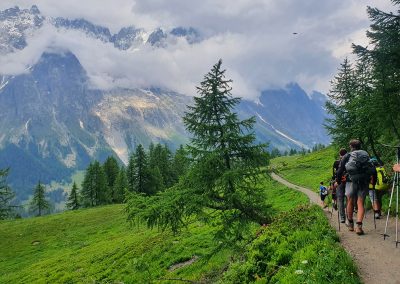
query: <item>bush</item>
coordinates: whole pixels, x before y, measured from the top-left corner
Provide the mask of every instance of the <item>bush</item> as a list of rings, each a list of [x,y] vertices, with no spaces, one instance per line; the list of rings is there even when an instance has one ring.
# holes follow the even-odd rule
[[[243,259],[232,263],[222,278],[222,283],[248,283],[260,281],[270,283],[360,283],[356,267],[346,252],[340,247],[336,233],[330,226],[326,218],[319,207],[314,205],[300,207],[279,215],[271,225],[263,229],[262,233],[249,245],[247,252]]]

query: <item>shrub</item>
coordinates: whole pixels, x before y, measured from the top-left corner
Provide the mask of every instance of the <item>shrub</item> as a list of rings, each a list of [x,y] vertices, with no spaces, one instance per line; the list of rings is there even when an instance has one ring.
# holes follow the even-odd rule
[[[288,212],[283,213],[277,217],[271,225],[263,229],[262,233],[249,245],[247,252],[242,259],[233,263],[225,273],[222,280],[223,283],[248,283],[260,281],[270,283],[356,283],[360,283],[356,268],[348,254],[340,247],[336,233],[330,226],[326,218],[319,207],[314,205],[299,207]]]

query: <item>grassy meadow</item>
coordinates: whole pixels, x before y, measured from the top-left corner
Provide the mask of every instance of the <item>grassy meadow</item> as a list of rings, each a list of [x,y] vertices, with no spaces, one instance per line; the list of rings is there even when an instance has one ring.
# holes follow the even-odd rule
[[[338,150],[331,146],[321,150],[305,155],[284,156],[276,158],[271,161],[270,169],[289,181],[295,184],[307,187],[318,192],[319,184],[322,180],[328,186],[332,175],[332,166],[334,162],[338,157]],[[389,201],[389,195],[387,194],[383,196],[382,203],[382,211],[387,213]],[[368,195],[366,201],[366,208],[371,209],[371,201]],[[391,214],[395,215],[395,208],[392,206]],[[391,173],[390,169],[386,167],[387,172]]]
[[[332,147],[328,147],[319,151],[304,155],[284,156],[273,159],[270,166],[271,170],[293,183],[302,186],[318,191],[319,185],[321,181],[329,185],[329,182],[332,176],[332,166],[334,162],[338,157],[337,151]]]
[[[148,229],[142,226],[133,227],[127,222],[123,205],[111,205],[102,207],[65,212],[48,216],[16,220],[0,221],[0,283],[140,283],[153,281],[157,283],[165,282],[161,279],[176,279],[203,280],[210,283],[216,282],[226,269],[233,254],[228,248],[211,255],[218,245],[212,238],[212,228],[200,223],[192,224],[180,234],[175,236],[171,233]],[[288,189],[265,176],[260,186],[277,214],[308,202],[304,194]],[[173,269],[173,265],[186,262],[184,261],[195,260],[192,264]]]

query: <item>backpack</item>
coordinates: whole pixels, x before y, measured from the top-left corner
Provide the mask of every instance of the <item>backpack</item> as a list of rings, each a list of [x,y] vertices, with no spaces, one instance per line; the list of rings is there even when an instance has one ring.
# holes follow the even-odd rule
[[[368,181],[370,177],[375,171],[375,167],[371,161],[369,156],[367,152],[363,150],[355,150],[350,153],[349,161],[345,164],[346,171],[349,175],[351,181],[355,182],[362,181]]]
[[[324,186],[320,186],[320,193],[323,195],[328,195],[328,189]]]
[[[389,178],[384,168],[382,167],[378,167],[376,168],[377,174],[377,179],[375,187],[376,190],[387,190],[389,187]]]

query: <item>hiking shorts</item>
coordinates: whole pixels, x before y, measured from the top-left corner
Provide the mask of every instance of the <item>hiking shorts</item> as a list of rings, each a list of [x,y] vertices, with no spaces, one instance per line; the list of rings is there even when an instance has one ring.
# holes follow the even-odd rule
[[[382,196],[388,192],[385,190],[371,190],[370,188],[369,192],[369,196],[372,203],[374,201],[380,204],[382,204]]]
[[[346,182],[346,186],[345,190],[346,196],[361,198],[365,199],[369,191],[369,182],[367,181],[361,181],[357,182]]]
[[[326,195],[320,194],[321,201],[324,201],[325,199],[328,195]]]
[[[346,196],[350,196],[352,193],[352,182],[346,182],[345,185],[345,194]]]

